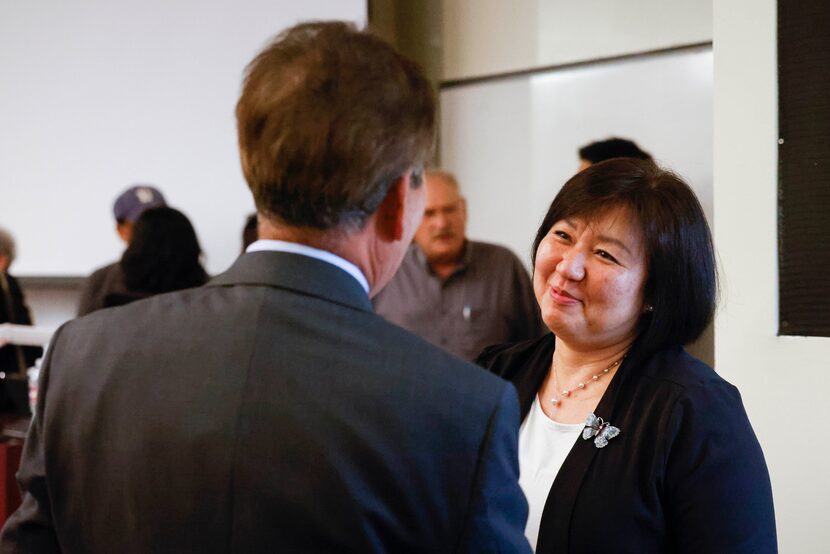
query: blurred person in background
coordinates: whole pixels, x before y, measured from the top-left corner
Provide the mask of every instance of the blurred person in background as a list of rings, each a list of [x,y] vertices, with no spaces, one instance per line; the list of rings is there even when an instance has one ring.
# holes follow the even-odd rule
[[[374,299],[376,311],[383,317],[463,359],[472,360],[487,345],[536,338],[545,331],[527,271],[515,254],[503,246],[468,239],[466,235],[467,207],[456,179],[450,172],[429,169],[426,173],[426,203],[424,216],[401,266],[390,283]]]
[[[203,285],[209,279],[200,261],[201,249],[194,229],[188,218],[178,210],[168,207],[145,209],[133,226],[131,240],[118,265],[110,290],[103,300],[103,307],[117,306],[154,295]]]
[[[131,242],[134,224],[144,210],[155,207],[166,206],[166,202],[161,192],[155,187],[148,185],[136,185],[129,188],[119,195],[113,206],[113,212],[116,222],[116,231],[121,240],[128,246]],[[80,316],[105,307],[105,298],[112,293],[118,293],[122,286],[122,278],[119,262],[114,262],[95,271],[85,282],[82,289],[78,309],[78,315]]]
[[[578,169],[580,171],[596,163],[619,157],[640,159],[641,160],[653,160],[652,156],[648,153],[642,150],[635,142],[628,139],[615,137],[590,143],[578,149],[578,153],[580,162]]]
[[[0,413],[29,414],[28,384],[27,371],[42,354],[43,348],[8,344],[0,347]],[[4,229],[0,228],[0,323],[9,323],[21,325],[32,325],[32,319],[24,298],[23,292],[17,280],[8,271],[16,255],[16,246],[13,236]]]

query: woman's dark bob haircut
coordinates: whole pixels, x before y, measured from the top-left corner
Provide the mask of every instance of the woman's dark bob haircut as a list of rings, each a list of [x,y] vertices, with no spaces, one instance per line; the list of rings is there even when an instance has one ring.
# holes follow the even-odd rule
[[[120,263],[125,276],[125,283],[130,290],[156,294],[204,285],[207,280],[207,275],[200,262],[201,249],[194,229],[188,218],[178,210],[168,207],[158,207],[145,210],[134,225],[131,242],[123,255]]]
[[[593,165],[573,176],[562,188],[553,201],[537,233],[532,250],[532,260],[535,267],[535,255],[541,242],[555,223],[566,218],[576,217],[590,220],[600,216],[609,209],[624,207],[634,217],[642,233],[647,270],[644,292],[645,303],[654,309],[642,315],[637,346],[648,353],[667,347],[678,347],[696,340],[712,320],[717,298],[716,262],[710,231],[698,199],[688,185],[678,176],[657,166],[654,162],[627,158],[617,158]]]

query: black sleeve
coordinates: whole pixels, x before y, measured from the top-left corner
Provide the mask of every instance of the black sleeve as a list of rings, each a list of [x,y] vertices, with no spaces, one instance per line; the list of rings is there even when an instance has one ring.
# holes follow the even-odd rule
[[[719,552],[763,554],[777,552],[777,542],[770,480],[762,451],[745,412],[738,390],[727,382],[696,387],[674,406],[668,436],[666,469],[667,520],[672,551],[680,553]]]
[[[12,305],[10,309],[11,315],[10,321],[16,324],[25,325],[32,325],[32,319],[21,288],[17,280],[9,274],[7,278]],[[43,353],[42,347],[25,346],[27,347],[21,347],[25,359],[26,367],[31,367],[34,363]]]
[[[22,290],[16,278],[7,274],[7,280],[12,301],[11,312],[12,317],[9,320],[16,324],[25,325],[31,325],[32,322],[29,310],[25,302]]]

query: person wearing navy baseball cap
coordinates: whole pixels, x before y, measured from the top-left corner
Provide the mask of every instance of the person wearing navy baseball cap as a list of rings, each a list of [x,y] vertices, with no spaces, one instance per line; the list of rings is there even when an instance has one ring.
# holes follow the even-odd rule
[[[131,237],[133,224],[147,208],[162,207],[167,205],[163,195],[157,188],[149,185],[134,185],[129,188],[119,195],[113,206],[113,212],[116,222],[116,228],[119,235],[125,243],[129,244]]]
[[[113,206],[113,214],[116,221],[116,232],[127,246],[131,241],[134,223],[144,211],[150,208],[167,206],[164,196],[158,189],[150,185],[140,184],[129,187],[117,197]],[[105,299],[109,294],[116,293],[122,288],[123,278],[119,262],[114,262],[95,271],[86,281],[82,291],[77,314],[81,316],[106,306]]]

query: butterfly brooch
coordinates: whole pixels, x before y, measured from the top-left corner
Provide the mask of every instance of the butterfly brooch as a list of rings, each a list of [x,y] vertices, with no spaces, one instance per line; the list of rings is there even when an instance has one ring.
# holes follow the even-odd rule
[[[600,417],[597,417],[593,412],[587,417],[582,434],[583,440],[589,440],[593,437],[596,448],[604,448],[608,443],[612,439],[620,434],[620,429],[611,425]]]

